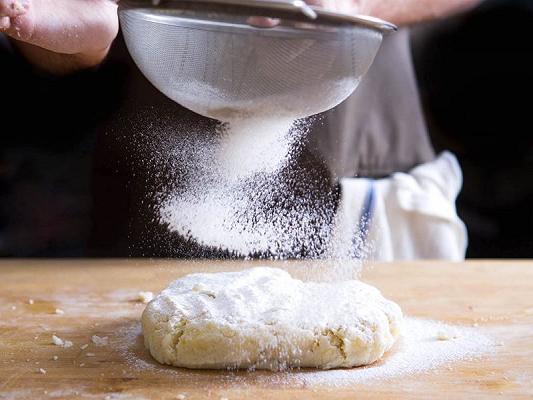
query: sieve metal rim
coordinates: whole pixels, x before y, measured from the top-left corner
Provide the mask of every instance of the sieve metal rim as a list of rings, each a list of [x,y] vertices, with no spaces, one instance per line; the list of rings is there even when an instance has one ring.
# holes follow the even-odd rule
[[[131,17],[139,18],[144,21],[183,28],[237,34],[244,34],[253,33],[257,36],[274,37],[278,36],[283,37],[300,37],[311,38],[317,40],[330,40],[339,38],[339,29],[333,28],[329,25],[325,26],[319,24],[313,23],[311,28],[302,25],[296,26],[278,25],[274,27],[266,29],[252,26],[244,23],[243,24],[227,22],[192,18],[187,16],[171,15],[159,15],[152,12],[152,9],[130,9],[126,11]]]
[[[200,7],[203,5],[209,5],[217,7],[230,6],[242,7],[250,9],[265,10],[272,12],[281,12],[291,14],[295,16],[305,16],[306,21],[316,24],[324,23],[329,24],[346,24],[366,27],[380,31],[383,35],[398,30],[397,26],[389,22],[375,17],[359,14],[349,14],[334,12],[318,7],[312,6],[308,6],[301,0],[278,0],[274,1],[270,0],[162,0],[155,2],[152,0],[122,0],[119,4],[120,9],[144,9],[177,10],[182,9],[185,5],[188,7]],[[303,3],[306,9],[310,9],[316,16],[310,16],[306,11],[301,8]],[[260,28],[267,30],[273,28]]]

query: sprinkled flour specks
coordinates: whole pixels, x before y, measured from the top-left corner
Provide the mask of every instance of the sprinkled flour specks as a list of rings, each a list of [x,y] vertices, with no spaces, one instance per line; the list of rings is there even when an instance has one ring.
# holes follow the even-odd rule
[[[220,371],[218,376],[214,379],[226,384],[231,382],[240,386],[274,385],[285,385],[293,387],[345,387],[360,384],[371,384],[404,376],[432,372],[436,373],[445,366],[452,367],[462,361],[478,359],[497,349],[495,342],[491,337],[481,332],[479,328],[448,325],[435,321],[411,318],[405,318],[402,336],[396,345],[381,361],[369,366],[350,369],[340,369],[324,371],[311,369],[272,373],[249,372],[235,373],[227,371]],[[197,376],[194,370],[166,367],[157,364],[143,347],[140,325],[135,323],[116,332],[121,339],[119,351],[131,368],[138,370],[150,370],[155,373],[186,378],[192,380]],[[443,341],[438,339],[438,333],[445,331],[455,332],[455,338]]]
[[[481,334],[475,329],[448,325],[434,321],[410,318],[406,318],[404,322],[403,333],[401,338],[391,353],[375,365],[352,370],[341,370],[304,373],[295,378],[310,385],[320,385],[345,386],[362,383],[369,383],[373,381],[390,379],[405,375],[423,373],[455,362],[474,359],[490,351],[494,346],[493,340]],[[438,334],[443,331],[452,331],[456,333],[456,338],[445,341],[439,340]]]

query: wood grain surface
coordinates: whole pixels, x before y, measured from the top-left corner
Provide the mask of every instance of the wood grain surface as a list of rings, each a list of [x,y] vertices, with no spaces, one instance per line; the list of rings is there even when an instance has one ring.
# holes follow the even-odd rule
[[[493,337],[498,346],[489,353],[467,361],[457,361],[438,369],[419,374],[409,374],[340,387],[327,385],[281,384],[280,374],[264,372],[194,371],[161,366],[154,361],[143,347],[138,320],[145,305],[137,300],[139,291],[159,291],[172,280],[190,272],[235,270],[258,265],[271,265],[286,269],[302,279],[314,275],[308,271],[327,271],[328,266],[317,263],[310,265],[294,262],[204,262],[130,259],[126,260],[8,260],[0,261],[0,399],[80,398],[95,399],[176,399],[181,393],[188,399],[350,399],[381,398],[409,399],[488,398],[533,398],[533,261],[479,261],[456,264],[441,262],[421,262],[366,265],[361,279],[378,287],[384,295],[400,304],[406,315],[472,327]],[[62,348],[51,343],[52,334],[73,342],[72,347]],[[108,345],[98,346],[91,342],[91,336],[108,337]]]

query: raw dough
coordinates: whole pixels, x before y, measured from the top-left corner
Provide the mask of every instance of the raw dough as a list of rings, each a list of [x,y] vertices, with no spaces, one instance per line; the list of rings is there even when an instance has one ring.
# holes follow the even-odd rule
[[[398,305],[385,299],[376,288],[355,280],[332,283],[303,282],[292,278],[287,272],[274,268],[260,267],[237,272],[202,274],[193,274],[177,280],[148,304],[141,318],[145,344],[155,359],[162,363],[180,367],[213,369],[226,368],[240,368],[281,370],[292,367],[311,367],[325,369],[366,365],[378,360],[394,343],[400,329],[402,313]]]

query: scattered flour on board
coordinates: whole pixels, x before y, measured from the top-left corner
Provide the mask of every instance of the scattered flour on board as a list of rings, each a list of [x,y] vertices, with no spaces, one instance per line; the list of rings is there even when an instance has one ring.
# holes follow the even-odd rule
[[[360,384],[370,384],[407,375],[426,373],[450,366],[457,362],[477,359],[496,350],[496,342],[477,328],[447,325],[441,322],[406,317],[404,321],[403,333],[394,348],[381,361],[369,366],[350,369],[320,370],[296,370],[274,373],[259,373],[255,372],[239,373],[228,371],[218,371],[221,382],[231,382],[241,385],[278,385],[296,387],[345,387]],[[146,351],[141,355],[137,354],[138,348],[143,343],[139,339],[141,331],[138,323],[119,330],[118,335],[121,339],[118,349],[131,368],[138,370],[151,370],[160,374],[178,375],[192,380],[196,375],[195,371],[161,366],[151,359]],[[444,341],[439,337],[444,333],[448,332],[450,339]]]
[[[408,374],[422,373],[463,360],[472,360],[494,349],[494,343],[492,339],[479,333],[479,329],[447,325],[440,322],[420,319],[407,318],[404,323],[404,330],[397,347],[376,366],[370,366],[355,370],[340,370],[320,372],[313,372],[301,374],[296,379],[311,385],[326,385],[343,386],[361,383],[366,383],[376,380],[385,380]],[[440,340],[439,335],[443,332],[453,332],[455,338],[446,341]]]
[[[73,342],[68,340],[64,340],[59,337],[55,335],[52,335],[52,337],[51,341],[54,345],[62,347],[68,348],[73,346]]]
[[[137,298],[136,300],[146,304],[147,303],[148,303],[154,298],[154,294],[150,291],[140,291],[137,296]]]
[[[91,341],[97,346],[107,346],[109,341],[107,336],[101,337],[97,335],[93,335],[91,338]]]

